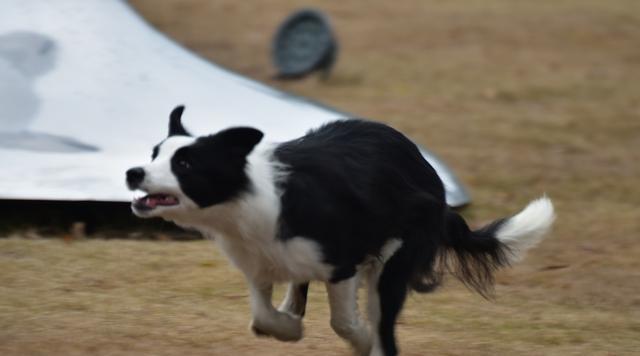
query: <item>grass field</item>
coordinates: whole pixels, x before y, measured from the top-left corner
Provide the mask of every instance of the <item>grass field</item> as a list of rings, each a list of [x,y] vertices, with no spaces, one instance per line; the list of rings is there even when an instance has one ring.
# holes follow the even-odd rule
[[[452,279],[437,294],[411,297],[399,326],[400,349],[407,355],[633,355],[640,350],[640,86],[640,2],[634,0],[448,1],[428,0],[348,2],[308,1],[331,16],[342,47],[333,77],[324,82],[312,77],[300,82],[275,82],[269,59],[269,39],[280,21],[300,3],[281,0],[260,2],[185,0],[132,0],[140,13],[170,36],[209,59],[258,80],[362,116],[386,121],[441,156],[469,187],[475,202],[463,212],[474,226],[521,209],[527,201],[545,192],[555,200],[559,217],[553,234],[520,265],[498,275],[495,301],[484,301]],[[348,347],[330,331],[323,286],[312,284],[304,341],[292,345],[253,337],[248,331],[249,310],[243,281],[208,241],[154,241],[45,239],[16,230],[0,241],[0,355],[168,354],[244,355],[259,352],[265,355],[349,355]]]

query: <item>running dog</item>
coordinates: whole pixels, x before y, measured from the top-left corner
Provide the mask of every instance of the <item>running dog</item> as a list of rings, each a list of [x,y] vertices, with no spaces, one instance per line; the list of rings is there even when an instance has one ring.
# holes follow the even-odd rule
[[[127,170],[126,179],[129,189],[145,192],[131,203],[133,212],[141,218],[160,217],[213,238],[232,263],[243,272],[249,287],[252,316],[251,328],[256,334],[271,336],[282,341],[296,341],[302,339],[308,281],[320,281],[326,284],[331,313],[330,324],[335,332],[351,344],[357,355],[396,355],[398,351],[394,335],[395,323],[409,291],[431,292],[439,285],[445,272],[450,271],[469,287],[485,295],[492,290],[494,272],[521,259],[525,251],[538,243],[550,228],[554,219],[553,205],[546,196],[534,201],[516,215],[498,220],[478,230],[471,230],[461,216],[447,206],[442,182],[411,141],[399,132],[383,124],[364,120],[348,119],[328,123],[294,140],[276,144],[263,143],[263,132],[251,127],[233,127],[208,136],[191,136],[180,121],[184,107],[179,105],[170,115],[168,137],[154,147],[150,163]],[[367,323],[358,317],[357,290],[362,281],[368,286]],[[289,283],[287,295],[278,308],[272,305],[272,285],[283,282]]]

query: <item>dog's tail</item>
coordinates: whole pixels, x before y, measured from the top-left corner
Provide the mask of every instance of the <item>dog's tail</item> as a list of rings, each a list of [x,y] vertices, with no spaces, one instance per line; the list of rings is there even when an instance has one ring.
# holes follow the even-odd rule
[[[523,210],[514,216],[497,220],[478,230],[472,231],[461,216],[454,211],[448,210],[445,214],[445,221],[443,235],[443,246],[439,249],[436,257],[440,262],[440,271],[447,270],[451,272],[466,285],[486,297],[492,289],[494,280],[493,273],[499,268],[510,265],[522,259],[526,251],[537,244],[549,230],[555,218],[554,210],[551,200],[545,196],[532,202]],[[413,284],[412,288],[419,292],[426,292],[432,290],[440,280],[441,274],[431,269],[424,277],[433,283]]]

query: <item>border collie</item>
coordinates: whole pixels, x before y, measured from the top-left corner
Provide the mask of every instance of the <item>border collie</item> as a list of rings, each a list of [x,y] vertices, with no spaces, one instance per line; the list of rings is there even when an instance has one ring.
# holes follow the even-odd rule
[[[132,210],[139,218],[160,217],[213,238],[235,266],[243,272],[249,286],[253,333],[287,341],[302,339],[307,290],[310,281],[323,281],[326,286],[331,313],[330,324],[334,331],[352,345],[357,355],[397,355],[394,332],[395,323],[409,291],[431,292],[438,286],[445,272],[450,271],[468,286],[484,296],[491,292],[494,271],[518,260],[547,233],[554,219],[553,203],[546,197],[535,200],[515,216],[498,220],[481,229],[472,232],[460,215],[447,206],[442,182],[415,145],[401,133],[383,124],[364,120],[348,119],[328,123],[295,140],[277,144],[262,144],[263,132],[251,127],[233,127],[208,136],[192,137],[180,122],[184,106],[179,106],[170,113],[169,136],[153,148],[151,163],[126,171],[128,188],[146,193],[132,202]],[[359,317],[356,291],[362,281],[368,285],[367,324]],[[288,292],[278,309],[272,305],[272,285],[289,282]]]

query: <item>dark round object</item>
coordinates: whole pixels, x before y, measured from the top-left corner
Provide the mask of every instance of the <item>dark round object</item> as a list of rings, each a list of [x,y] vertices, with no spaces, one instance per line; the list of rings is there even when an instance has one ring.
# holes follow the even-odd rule
[[[335,60],[337,49],[337,44],[327,18],[320,11],[305,9],[296,12],[289,16],[280,26],[273,40],[272,47],[272,56],[280,78],[298,78],[317,70],[323,70],[327,76]]]

